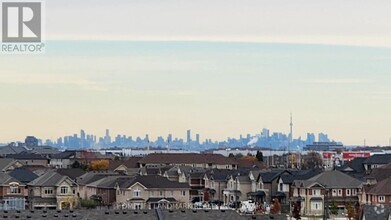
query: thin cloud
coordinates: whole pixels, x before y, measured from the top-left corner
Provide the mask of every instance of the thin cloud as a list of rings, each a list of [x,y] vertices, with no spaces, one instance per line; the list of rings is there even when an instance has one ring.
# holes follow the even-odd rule
[[[314,79],[302,80],[298,81],[301,83],[310,84],[332,84],[336,85],[341,84],[364,84],[373,83],[373,80],[365,79],[355,79],[346,78],[342,79]]]
[[[105,91],[108,89],[98,82],[85,79],[78,78],[74,77],[68,77],[61,75],[39,74],[0,74],[0,84],[6,84],[20,86],[29,86],[33,85],[44,86],[73,86],[81,88],[86,90]]]

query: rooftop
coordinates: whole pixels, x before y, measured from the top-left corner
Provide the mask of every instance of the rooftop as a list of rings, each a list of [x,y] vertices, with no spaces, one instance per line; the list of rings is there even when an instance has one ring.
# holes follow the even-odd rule
[[[208,154],[186,153],[170,153],[164,154],[152,153],[154,154],[149,154],[143,158],[138,162],[141,164],[217,164],[222,165],[229,164],[233,164],[237,165],[238,164],[233,158],[229,158],[219,154]]]

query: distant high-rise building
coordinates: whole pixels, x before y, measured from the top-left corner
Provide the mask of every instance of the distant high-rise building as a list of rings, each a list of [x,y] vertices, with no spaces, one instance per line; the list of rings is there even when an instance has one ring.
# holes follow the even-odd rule
[[[315,141],[315,134],[311,133],[307,133],[307,137],[306,142],[307,146],[309,144],[313,144]]]
[[[187,130],[187,143],[190,143],[191,141],[191,130],[189,130],[191,129]]]
[[[200,135],[198,134],[196,134],[196,143],[199,144],[200,142]]]
[[[105,145],[108,146],[111,144],[111,139],[109,129],[106,129],[106,134],[104,138]]]
[[[330,141],[327,134],[321,133],[319,133],[318,136],[318,142],[330,142]]]
[[[38,139],[36,137],[32,136],[27,136],[25,140],[25,143],[26,147],[34,147],[38,146]]]
[[[265,128],[263,128],[261,134],[261,138],[265,139],[266,140],[270,139],[269,138],[269,129]]]
[[[82,148],[85,147],[86,144],[85,133],[83,129],[81,129],[80,134],[80,144]]]
[[[81,129],[80,133],[80,137],[81,139],[85,139],[85,133],[83,129]]]
[[[63,141],[62,137],[59,137],[57,140],[57,146],[59,147],[63,146]]]

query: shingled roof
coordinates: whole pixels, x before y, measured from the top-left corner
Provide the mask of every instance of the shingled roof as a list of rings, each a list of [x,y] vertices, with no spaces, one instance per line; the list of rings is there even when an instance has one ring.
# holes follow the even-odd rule
[[[35,186],[57,186],[67,179],[72,182],[73,182],[69,177],[65,176],[62,175],[53,170],[52,170],[48,172],[39,177],[32,181],[28,183],[28,185]]]
[[[391,162],[391,154],[376,154],[371,156],[364,161],[364,164],[387,164]]]
[[[229,158],[219,154],[208,154],[186,153],[159,153],[153,153],[149,154],[139,161],[140,164],[211,164],[217,164],[221,165],[228,164],[232,164],[237,165],[238,163],[233,158]]]
[[[387,177],[389,178],[383,180],[379,182],[373,187],[369,190],[367,194],[378,195],[391,195],[391,177]]]
[[[10,172],[9,175],[15,178],[21,182],[26,183],[30,182],[39,177],[37,175],[33,172],[27,169],[23,168],[19,168]]]
[[[96,181],[103,178],[110,176],[118,176],[118,173],[114,173],[108,172],[110,173],[104,172],[88,172],[76,178],[76,182],[80,185],[85,185]]]
[[[16,179],[15,178],[11,176],[6,173],[0,173],[0,183],[1,185],[8,184],[12,182],[13,182],[22,183]]]
[[[114,170],[120,166],[123,165],[128,168],[139,168],[139,164],[137,163],[143,158],[141,157],[131,157],[121,160],[110,160],[109,163],[109,170]]]
[[[299,182],[299,184],[302,183],[305,188],[309,187],[313,184],[317,183],[321,185],[326,188],[332,189],[339,188],[360,188],[363,183],[363,182],[360,181],[348,175],[336,170],[332,170],[334,171],[326,171],[315,176],[307,180],[302,181],[298,180],[293,181],[295,182]]]
[[[7,158],[11,158],[24,160],[25,159],[43,160],[49,160],[43,156],[39,154],[31,153],[23,151],[24,152],[21,152],[17,154],[10,154],[5,157]]]
[[[121,188],[128,188],[133,185],[137,183],[139,183],[147,188],[158,189],[164,188],[167,189],[171,189],[175,188],[186,189],[190,188],[189,184],[187,183],[180,183],[176,181],[171,181],[164,177],[157,175],[150,175],[146,176],[137,176],[133,179],[131,179],[128,181],[120,185]]]

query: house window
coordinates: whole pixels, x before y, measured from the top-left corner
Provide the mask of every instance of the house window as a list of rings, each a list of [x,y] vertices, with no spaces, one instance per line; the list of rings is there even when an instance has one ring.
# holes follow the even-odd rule
[[[186,191],[181,191],[181,196],[186,196]]]
[[[211,188],[214,188],[214,181],[212,181],[211,184]]]
[[[378,201],[381,202],[385,202],[385,196],[378,196]]]
[[[318,201],[311,201],[311,210],[317,211],[322,209],[323,208],[322,206],[322,202]]]
[[[346,189],[346,196],[351,196],[351,190],[350,189]]]
[[[49,195],[53,194],[53,188],[45,188],[44,190],[44,194]]]
[[[160,196],[163,196],[163,191],[160,191],[159,195],[160,193]]]
[[[283,183],[278,184],[280,185],[280,191],[283,191]]]
[[[357,189],[352,189],[352,196],[357,196]]]
[[[141,195],[141,191],[139,190],[134,190],[133,193],[133,197],[140,197]]]
[[[334,189],[332,191],[332,196],[337,196],[337,191],[338,190]]]
[[[20,194],[21,192],[20,188],[17,186],[11,186],[10,189],[10,193],[13,194]]]
[[[338,196],[342,196],[342,189],[338,189]]]
[[[60,190],[61,194],[67,194],[68,192],[68,187],[66,186],[61,186]]]
[[[320,196],[320,190],[318,189],[313,189],[312,192],[313,195],[316,196]]]

